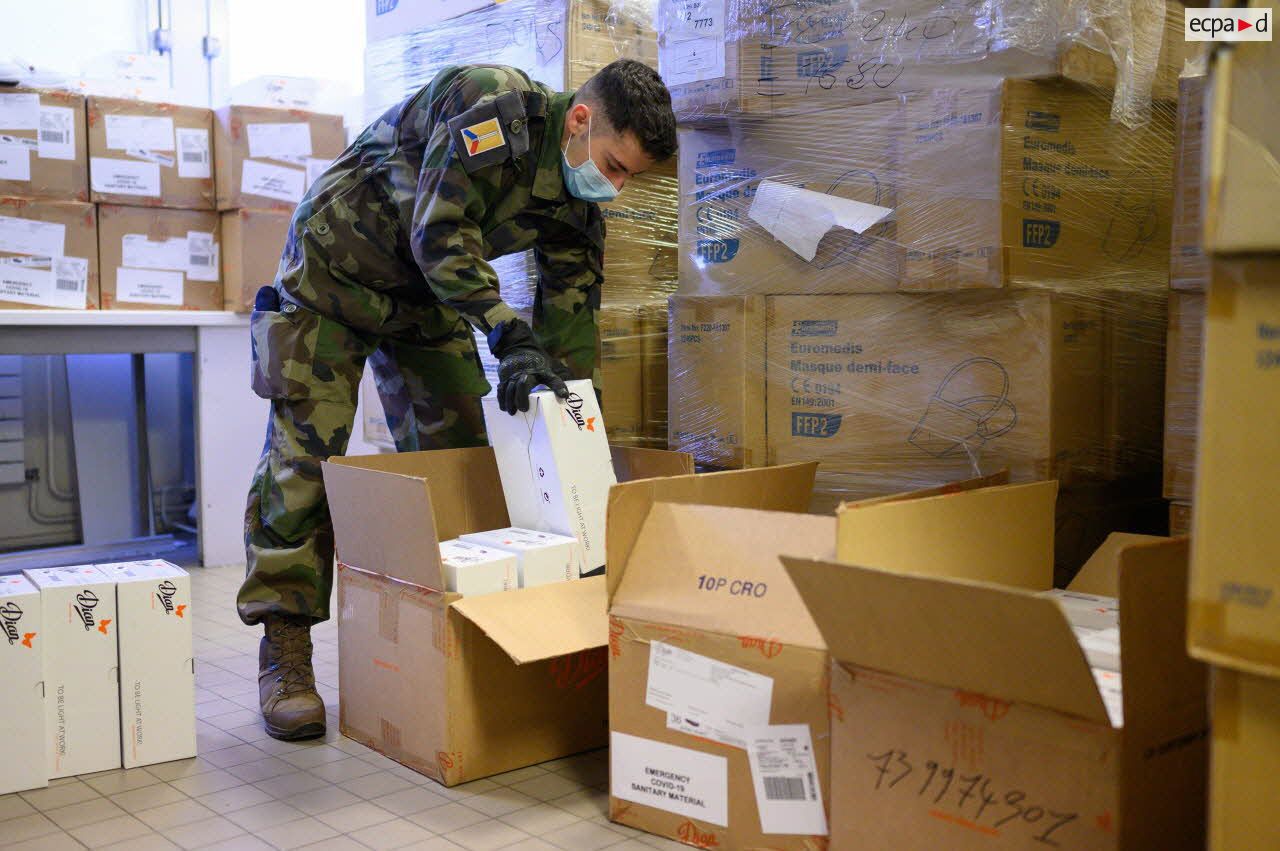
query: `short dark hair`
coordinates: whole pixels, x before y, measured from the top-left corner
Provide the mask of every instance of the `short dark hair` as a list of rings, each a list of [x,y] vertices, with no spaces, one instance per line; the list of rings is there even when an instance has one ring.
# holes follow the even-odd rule
[[[667,160],[677,149],[676,124],[669,91],[656,70],[640,62],[629,59],[619,59],[606,66],[589,79],[576,94],[574,102],[590,101],[600,106],[609,125],[618,133],[630,132],[635,135],[643,151],[656,162]]]

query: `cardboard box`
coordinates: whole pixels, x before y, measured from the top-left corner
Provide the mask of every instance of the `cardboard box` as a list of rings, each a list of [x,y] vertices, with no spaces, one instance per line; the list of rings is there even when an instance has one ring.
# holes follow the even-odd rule
[[[578,579],[583,571],[581,550],[575,538],[532,530],[511,527],[504,529],[463,535],[461,540],[513,554],[517,558],[518,587],[525,588]]]
[[[602,394],[602,413],[609,441],[616,444],[631,443],[638,446],[644,430],[644,344],[641,331],[641,319],[639,309],[634,305],[603,306],[597,315],[601,346],[599,363]]]
[[[445,590],[467,596],[476,596],[512,590],[519,587],[518,559],[512,554],[461,540],[440,541],[440,554]]]
[[[258,289],[273,283],[290,230],[292,214],[288,212],[252,209],[240,209],[223,212],[220,217],[222,254],[221,272],[223,281],[225,309],[240,313],[251,312]]]
[[[1015,480],[1070,475],[1074,468],[1095,469],[1102,431],[1102,309],[1095,301],[1025,291],[1013,293],[898,294],[769,298],[764,349],[768,352],[766,383],[755,388],[764,394],[769,463],[820,460],[826,470],[841,470],[854,497],[907,491],[973,476],[976,467],[989,472],[1008,467]]]
[[[1115,15],[1101,3],[1086,6],[1091,16],[1089,35],[1081,40],[1071,40],[1059,57],[1059,73],[1068,79],[1109,90],[1117,89],[1116,98],[1123,115],[1141,118],[1143,105],[1151,99],[1174,100],[1178,98],[1181,78],[1189,66],[1203,67],[1205,42],[1187,41],[1185,30],[1185,11],[1180,3],[1166,3],[1142,7],[1124,15]],[[1102,51],[1089,47],[1100,43],[1107,45]],[[1125,69],[1117,74],[1117,58]],[[1158,45],[1158,55],[1152,57],[1152,47]]]
[[[1192,524],[1192,505],[1189,503],[1171,502],[1169,506],[1169,522],[1170,536],[1176,537],[1187,536],[1191,534]]]
[[[1280,756],[1280,681],[1238,672],[1227,668],[1214,668],[1212,676],[1212,750],[1209,789],[1210,828],[1208,848],[1214,851],[1242,848],[1268,848],[1280,845],[1280,827],[1270,815],[1274,801],[1275,767]]]
[[[1130,289],[1142,285],[1163,288],[1167,284],[1172,193],[1173,106],[1163,102],[1153,104],[1150,121],[1133,131],[1111,120],[1111,98],[1083,86],[1055,80],[1009,80],[996,89],[945,90],[905,97],[905,133],[900,153],[903,176],[898,196],[897,237],[904,249],[906,288],[927,289],[1060,282]]]
[[[1202,249],[1202,167],[1206,126],[1205,117],[1205,103],[1207,91],[1207,76],[1186,77],[1180,81],[1175,148],[1173,226],[1171,246],[1171,288],[1203,293],[1207,288],[1210,264]]]
[[[611,735],[610,819],[621,824],[702,847],[808,849],[825,843],[825,809],[830,789],[827,768],[826,650],[777,558],[779,552],[798,547],[815,557],[832,550],[835,520],[802,513],[808,505],[816,464],[622,484],[610,496],[610,613],[609,712]],[[771,799],[778,785],[789,798],[793,784],[754,768],[749,753],[777,751],[777,736],[795,737],[799,802]]]
[[[766,299],[758,296],[678,297],[670,298],[670,315],[668,380],[671,396],[680,401],[669,410],[669,443],[673,449],[690,453],[698,463],[719,468],[757,467],[766,464],[764,393],[765,351],[763,347]]]
[[[201,210],[214,210],[214,180],[211,150],[212,112],[206,108],[91,95],[88,100],[90,182],[93,202]]]
[[[642,388],[644,396],[644,418],[646,443],[653,448],[667,449],[669,412],[668,389],[668,340],[669,305],[665,298],[640,306],[644,371],[642,377]]]
[[[94,566],[84,565],[23,571],[27,579],[40,590],[44,634],[45,758],[49,780],[121,768],[119,661],[117,642],[118,625],[114,582]]]
[[[44,683],[42,653],[45,639],[39,590],[21,575],[0,576],[0,623],[5,641],[0,644],[0,669],[7,684],[0,695],[0,795],[48,786],[46,754]]]
[[[631,58],[657,68],[657,38],[652,26],[652,13],[629,10],[622,13],[607,2],[600,0],[564,0],[565,28],[565,90],[576,90],[601,69],[617,59]],[[539,54],[544,53],[545,47],[539,46]]]
[[[0,309],[58,308],[69,309],[97,309],[99,305],[99,276],[97,218],[94,206],[90,204],[0,197]]]
[[[219,270],[219,218],[216,212],[119,206],[104,204],[99,206],[99,255],[101,266],[101,301],[103,309],[156,309],[221,310],[225,304]]]
[[[529,411],[512,416],[499,410],[496,396],[482,399],[489,440],[496,456],[509,516],[514,525],[576,537],[582,546],[584,576],[605,567],[605,512],[609,488],[616,482],[598,403],[590,381],[570,381],[568,399],[561,403],[549,390],[531,393]]]
[[[217,210],[227,210],[245,207],[290,211],[302,198],[307,186],[347,148],[342,116],[273,108],[232,105],[217,109],[214,116],[214,154],[217,165]]]
[[[833,111],[817,123],[807,118],[738,120],[719,128],[683,129],[680,134],[679,169],[683,202],[680,213],[680,291],[682,295],[724,295],[895,291],[902,285],[901,253],[894,221],[875,223],[860,233],[836,225],[824,204],[850,201],[892,209],[898,207],[896,146],[902,115],[895,101]],[[777,237],[800,231],[810,240],[818,240],[811,256],[802,255]],[[790,192],[781,206],[760,195],[762,186],[768,192],[799,188],[809,193]]]
[[[1200,412],[1200,386],[1202,367],[1206,298],[1203,294],[1175,292],[1170,297],[1164,419],[1164,461],[1163,494],[1168,499],[1188,502],[1193,497]]]
[[[1032,483],[846,510],[839,516],[839,563],[783,558],[832,654],[831,847],[955,848],[1022,848],[1035,841],[1069,847],[1142,849],[1204,847],[1207,751],[1206,668],[1185,657],[1179,613],[1185,605],[1187,542],[1113,534],[1072,584],[1075,589],[1119,597],[1122,614],[1123,727],[1113,722],[1077,638],[1055,602],[1033,593],[1048,586],[1052,568],[1055,483]]]
[[[74,202],[89,202],[87,143],[85,120],[85,97],[74,93],[17,86],[0,93],[0,164],[0,197],[9,195]]]
[[[340,559],[337,583],[341,664],[341,733],[449,786],[565,756],[607,743],[605,653],[608,638],[603,577],[474,597],[443,593],[438,541],[509,525],[495,454],[489,447],[330,459],[323,467]],[[617,477],[627,480],[692,473],[689,456],[650,450],[615,449]]]
[[[608,304],[642,304],[658,297],[664,298],[676,290],[678,270],[679,191],[675,158],[658,164],[645,173],[628,179],[625,188],[616,200],[599,206],[607,228],[604,250]]]
[[[1280,78],[1280,55],[1267,43],[1243,43],[1215,52],[1211,72],[1211,89],[1206,102],[1208,107],[1205,164],[1204,232],[1203,249],[1212,254],[1280,251],[1280,232],[1269,212],[1280,188],[1280,175],[1274,165],[1280,158],[1280,89],[1275,82]]]
[[[1099,303],[1103,314],[1103,414],[1100,474],[1109,480],[1131,477],[1160,477],[1163,464],[1166,352],[1171,292],[1165,288],[1142,288],[1087,291],[1084,296]]]
[[[1056,74],[1054,35],[1047,40],[1040,18],[1051,13],[1042,9],[1036,27],[1024,26],[1019,16],[992,16],[973,7],[948,7],[944,12],[927,0],[912,0],[896,4],[889,15],[877,15],[860,8],[833,5],[827,0],[803,0],[785,7],[717,2],[699,3],[694,14],[688,14],[689,7],[673,1],[663,3],[659,13],[661,33],[659,67],[673,95],[673,105],[680,121],[695,121],[738,112],[778,115],[818,112],[897,97],[905,93],[961,85],[960,80],[997,80],[1002,77]]]
[[[182,569],[164,560],[95,565],[116,585],[118,628],[121,727],[124,769],[194,757],[197,749],[196,734],[194,654],[192,648],[192,593],[190,576]]]
[[[1270,472],[1280,467],[1280,435],[1264,413],[1280,408],[1280,261],[1272,256],[1236,262],[1214,260],[1205,321],[1201,422],[1212,425],[1199,433],[1196,469],[1189,649],[1197,658],[1257,674],[1280,676],[1280,577],[1275,569],[1275,553],[1280,547],[1280,524],[1276,524],[1274,475]]]

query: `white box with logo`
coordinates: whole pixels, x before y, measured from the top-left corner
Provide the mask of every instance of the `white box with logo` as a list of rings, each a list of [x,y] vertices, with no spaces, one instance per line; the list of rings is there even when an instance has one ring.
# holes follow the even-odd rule
[[[483,399],[487,432],[495,454],[512,525],[576,537],[583,549],[583,575],[605,568],[605,518],[609,488],[616,483],[603,419],[591,380],[568,382],[570,397],[559,401],[550,390],[531,394],[529,411],[510,416],[499,409],[496,397]]]
[[[517,559],[514,554],[459,540],[450,540],[439,543],[446,590],[468,596],[475,596],[511,590],[518,587],[518,574]]]
[[[45,638],[43,656],[45,680],[45,752],[49,779],[109,770],[121,767],[116,600],[114,583],[93,565],[26,570],[24,575],[39,589]]]
[[[119,656],[121,729],[123,765],[126,769],[196,756],[196,724],[190,577],[184,570],[163,560],[96,565],[116,586]]]
[[[493,531],[462,535],[461,540],[514,554],[518,560],[519,586],[524,588],[577,579],[582,574],[582,550],[575,538],[553,533],[512,527]]]
[[[0,795],[47,786],[46,751],[42,655],[44,638],[39,590],[21,575],[0,575],[0,627],[4,630],[0,643],[0,709]]]

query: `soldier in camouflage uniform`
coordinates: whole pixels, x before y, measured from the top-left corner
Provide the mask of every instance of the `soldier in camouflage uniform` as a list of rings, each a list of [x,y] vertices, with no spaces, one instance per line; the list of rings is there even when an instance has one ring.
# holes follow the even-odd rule
[[[454,66],[372,124],[309,190],[295,212],[274,285],[260,291],[251,321],[254,391],[272,402],[266,441],[248,498],[245,532],[248,574],[236,601],[245,624],[266,624],[260,651],[260,695],[267,732],[280,739],[323,735],[327,715],[314,686],[309,627],[329,616],[334,538],[321,475],[321,461],[345,452],[353,425],[360,376],[369,361],[399,451],[486,445],[480,398],[489,391],[471,329],[481,330],[499,364],[499,400],[504,411],[527,410],[530,390],[542,384],[565,396],[564,378],[595,378],[599,344],[596,323],[603,279],[604,222],[595,201],[610,200],[628,178],[674,153],[675,125],[668,93],[655,71],[637,62],[622,59],[605,68],[576,93],[557,93],[512,67]],[[532,248],[540,271],[531,328],[499,298],[498,279],[487,260]]]

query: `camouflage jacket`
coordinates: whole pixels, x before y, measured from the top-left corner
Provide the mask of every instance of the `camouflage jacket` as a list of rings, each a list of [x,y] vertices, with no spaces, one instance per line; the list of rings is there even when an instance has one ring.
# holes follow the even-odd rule
[[[310,188],[295,212],[277,280],[286,297],[358,330],[428,345],[457,331],[459,315],[484,333],[516,314],[500,299],[498,278],[487,260],[534,248],[539,277],[532,324],[540,341],[580,377],[591,377],[599,347],[596,319],[603,276],[604,221],[597,205],[568,195],[562,178],[560,140],[573,93],[557,93],[513,68],[498,66],[455,66],[442,70],[432,82],[371,124]]]

